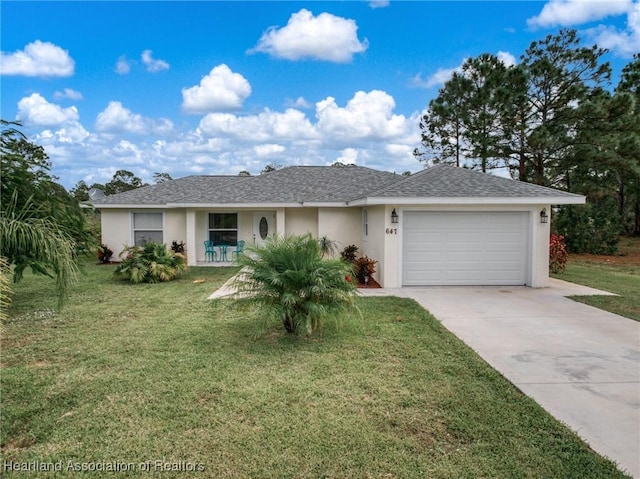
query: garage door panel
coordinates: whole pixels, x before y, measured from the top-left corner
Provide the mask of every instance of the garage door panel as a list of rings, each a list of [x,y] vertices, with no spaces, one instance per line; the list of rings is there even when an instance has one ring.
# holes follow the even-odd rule
[[[413,256],[412,261],[416,266],[419,266],[426,263],[431,263],[438,264],[442,263],[441,256],[438,252],[426,252],[422,253],[417,253]]]
[[[452,267],[458,266],[465,267],[469,267],[473,264],[481,264],[485,262],[483,260],[478,258],[478,253],[474,252],[468,252],[461,250],[452,254],[450,253],[445,256],[444,261]]]
[[[487,233],[485,234],[486,240],[493,244],[500,244],[511,243],[516,242],[520,240],[521,233],[518,231],[510,232],[512,231],[506,231],[501,233],[493,232]]]
[[[403,285],[517,285],[526,283],[528,241],[528,212],[416,212],[408,211],[403,214]]]

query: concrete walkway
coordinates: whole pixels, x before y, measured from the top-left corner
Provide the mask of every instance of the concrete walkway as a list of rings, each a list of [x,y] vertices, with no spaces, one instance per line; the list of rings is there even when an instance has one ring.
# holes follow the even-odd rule
[[[640,479],[640,323],[632,320],[573,301],[565,297],[571,295],[611,294],[558,280],[551,280],[550,287],[539,289],[520,287],[434,287],[391,289],[360,289],[362,295],[390,295],[412,298],[428,310],[450,330],[520,389],[583,438],[593,449],[617,463],[621,469]]]

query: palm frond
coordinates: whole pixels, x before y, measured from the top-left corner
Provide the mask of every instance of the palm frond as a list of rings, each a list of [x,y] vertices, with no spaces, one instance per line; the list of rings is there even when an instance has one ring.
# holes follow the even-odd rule
[[[77,281],[79,269],[75,259],[75,242],[53,221],[47,218],[36,218],[28,216],[28,212],[31,207],[28,201],[19,211],[16,207],[15,202],[11,203],[0,214],[0,255],[8,258],[9,263],[14,264],[14,281],[18,282],[27,266],[37,273],[46,274],[55,278],[58,297],[58,306],[62,307],[67,296],[69,287]]]

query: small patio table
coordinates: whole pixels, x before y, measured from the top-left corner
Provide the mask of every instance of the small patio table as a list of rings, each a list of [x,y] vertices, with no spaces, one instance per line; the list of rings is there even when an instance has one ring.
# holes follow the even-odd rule
[[[218,246],[220,250],[219,260],[217,261],[222,262],[228,262],[229,260],[227,256],[227,252],[229,245],[227,244],[220,244],[216,246]]]

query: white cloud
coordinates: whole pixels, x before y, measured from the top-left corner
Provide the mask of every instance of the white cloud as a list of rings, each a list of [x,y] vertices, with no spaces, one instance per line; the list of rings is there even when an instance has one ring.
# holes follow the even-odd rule
[[[132,164],[144,164],[143,153],[141,149],[135,144],[129,141],[125,140],[121,140],[110,150],[110,154],[115,156],[121,159],[126,159],[127,163]]]
[[[539,28],[558,26],[565,26],[578,25],[602,19],[608,16],[614,16],[623,14],[629,11],[633,2],[630,0],[610,0],[604,1],[582,0],[551,0],[545,4],[540,14],[527,20],[528,27]]]
[[[351,164],[356,165],[358,158],[358,150],[354,148],[345,148],[340,152],[340,156],[335,161],[345,164]]]
[[[146,68],[148,72],[154,73],[169,69],[170,67],[169,63],[163,60],[153,58],[151,50],[144,50],[141,55],[141,59]]]
[[[45,130],[38,135],[36,135],[36,140],[42,140],[47,141],[50,143],[54,140],[62,144],[68,144],[81,143],[89,137],[90,133],[78,122],[70,122],[65,126],[53,132],[50,130]]]
[[[63,89],[65,90],[59,91],[54,92],[54,98],[57,100],[65,99],[65,98],[73,100],[83,100],[83,95],[79,92],[75,90],[68,88]]]
[[[400,136],[406,132],[406,118],[401,115],[394,115],[395,101],[390,95],[383,91],[375,90],[368,92],[358,91],[344,108],[338,107],[334,98],[331,97],[316,103],[317,128],[326,138],[347,139],[354,141],[358,139],[370,139],[381,140]]]
[[[290,60],[311,59],[343,63],[350,62],[354,54],[361,53],[368,49],[368,40],[360,42],[357,36],[358,27],[355,21],[325,13],[315,16],[308,10],[302,9],[298,12],[292,14],[286,26],[281,28],[271,27],[263,34],[257,46],[249,52],[263,52],[277,58],[282,58]]]
[[[593,37],[595,42],[601,47],[606,48],[619,55],[626,58],[630,58],[636,53],[640,51],[640,1],[636,1],[627,14],[627,29],[621,31],[611,26],[602,26],[587,30],[588,34]]]
[[[49,42],[44,42],[37,40],[26,45],[24,49],[13,53],[0,52],[0,74],[5,75],[39,76],[50,77],[67,77],[73,75],[74,71],[75,63],[67,51]]]
[[[68,125],[56,131],[55,134],[61,143],[79,143],[83,141],[88,138],[90,134],[79,122],[73,122]]]
[[[462,65],[452,68],[440,68],[434,73],[429,76],[425,79],[422,78],[422,74],[418,73],[412,80],[412,85],[419,88],[430,88],[442,85],[451,78],[454,73],[462,71]]]
[[[153,120],[134,113],[117,101],[111,101],[106,108],[106,109],[99,113],[96,120],[96,129],[101,132],[110,133],[114,133],[125,132],[139,134],[151,133],[160,134],[166,134],[173,129],[173,124],[170,120],[166,119]]]
[[[255,153],[257,157],[263,158],[270,157],[283,153],[287,149],[283,146],[278,144],[263,144],[261,145],[257,145],[253,148]]]
[[[194,114],[212,112],[237,110],[241,108],[243,102],[251,93],[251,87],[249,83],[242,75],[235,73],[224,63],[213,68],[209,74],[202,78],[199,85],[182,89],[183,102],[182,107],[185,112]]]
[[[513,66],[517,63],[516,57],[512,54],[508,52],[498,51],[497,55],[496,55],[499,60],[501,60],[504,65],[508,67]]]
[[[289,100],[286,102],[286,106],[295,108],[304,109],[308,109],[314,106],[304,98],[302,97],[298,97],[295,101]]]
[[[315,114],[317,121],[314,125],[303,112],[290,108],[282,112],[276,112],[266,109],[258,115],[241,116],[228,113],[211,113],[202,118],[197,131],[206,137],[215,138],[224,137],[247,142],[268,144],[276,141],[279,145],[282,141],[314,143],[316,149],[319,144],[331,147],[352,143],[382,142],[392,138],[402,138],[415,127],[413,120],[408,120],[402,115],[394,115],[395,100],[385,92],[374,90],[370,92],[357,92],[344,107],[338,106],[334,98],[329,97],[317,103]]]
[[[315,129],[303,113],[294,109],[288,109],[283,113],[276,112],[266,109],[258,115],[238,116],[232,114],[216,113],[207,114],[200,122],[198,130],[207,136],[225,135],[245,141],[262,142],[267,142],[274,139],[305,140],[316,138]]]
[[[119,74],[122,75],[127,74],[130,72],[131,68],[131,63],[124,55],[120,57],[119,57],[116,63],[115,71]]]
[[[374,9],[379,8],[383,8],[389,6],[390,2],[390,0],[370,0],[369,2],[369,6]]]
[[[25,132],[44,146],[54,165],[53,174],[59,176],[64,186],[71,187],[83,178],[90,183],[109,181],[116,169],[129,169],[149,183],[153,171],[168,171],[176,178],[190,174],[235,174],[244,169],[256,174],[267,164],[275,161],[286,166],[331,164],[337,161],[396,171],[416,170],[421,166],[412,155],[412,150],[420,142],[419,111],[408,117],[394,113],[396,100],[384,91],[356,92],[348,102],[339,105],[331,96],[315,104],[315,116],[292,107],[279,112],[266,109],[256,114],[211,113],[204,116],[196,129],[178,130],[167,120],[147,118],[128,109],[118,102],[111,102],[97,118],[94,132],[88,132],[76,121],[67,121],[58,127],[39,132]]]
[[[125,107],[119,102],[115,101],[111,101],[108,105],[106,109],[99,113],[96,120],[96,130],[103,132],[118,132],[145,133],[145,128],[144,121],[141,115],[135,114]]]
[[[78,109],[74,106],[63,108],[58,105],[49,102],[38,93],[33,93],[31,96],[22,98],[18,103],[18,108],[17,119],[24,122],[29,125],[40,126],[57,126],[70,121],[77,121],[79,118]]]
[[[612,26],[602,24],[586,30],[585,34],[601,47],[606,48],[623,57],[630,57],[640,50],[640,0],[617,0],[601,1],[579,0],[550,0],[543,8],[540,14],[527,20],[527,24],[532,28],[579,25],[600,20],[612,16],[627,15],[626,29],[620,30]]]

